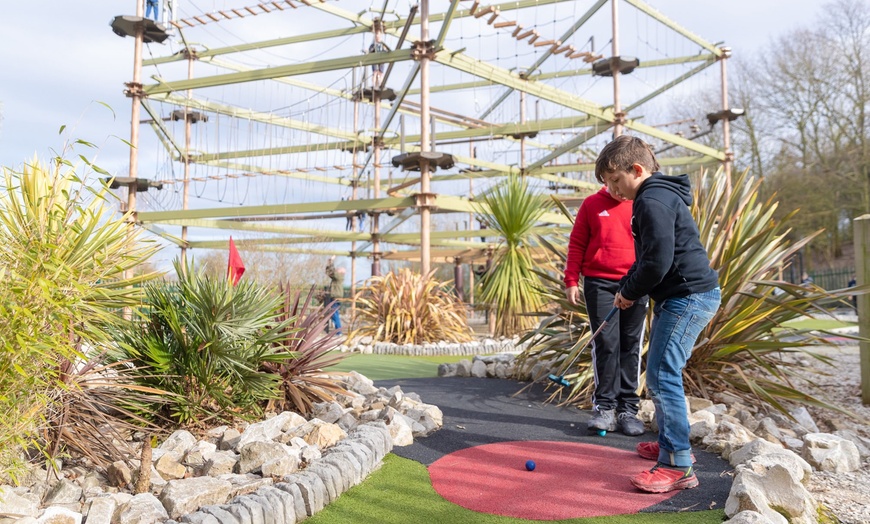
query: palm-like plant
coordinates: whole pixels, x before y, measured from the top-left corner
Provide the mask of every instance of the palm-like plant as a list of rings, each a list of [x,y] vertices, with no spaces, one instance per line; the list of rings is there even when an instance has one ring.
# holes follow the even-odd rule
[[[496,313],[495,331],[497,335],[511,336],[518,333],[523,333],[534,326],[536,320],[528,314],[542,310],[544,304],[540,291],[540,279],[535,271],[536,265],[532,251],[533,229],[547,209],[547,196],[531,190],[525,180],[512,175],[478,200],[479,220],[501,237],[500,244],[495,252],[492,266],[481,279],[480,301],[495,307]]]
[[[788,322],[808,315],[825,314],[824,304],[846,300],[850,295],[867,291],[854,288],[829,291],[816,287],[797,286],[781,280],[779,276],[791,257],[812,238],[790,243],[784,223],[772,219],[777,204],[771,200],[762,203],[757,200],[759,181],[753,181],[745,172],[734,182],[734,192],[727,192],[724,174],[718,173],[695,184],[693,214],[699,226],[701,240],[710,254],[712,267],[718,270],[722,296],[722,306],[698,340],[684,372],[687,393],[707,398],[717,391],[727,390],[751,402],[760,400],[785,412],[784,400],[838,409],[822,400],[806,394],[796,382],[799,359],[783,358],[788,354],[799,352],[826,361],[811,349],[827,343],[813,331],[789,327]],[[555,314],[545,315],[539,328],[525,337],[534,342],[522,358],[535,357],[562,371],[588,336],[588,329],[581,337],[576,334],[578,326],[586,325],[587,317],[583,306],[572,306],[563,298],[562,283],[554,274],[540,273],[545,282],[543,292],[561,309]],[[579,359],[577,370],[565,376],[574,383],[565,403],[583,402],[592,387],[590,357],[586,355]],[[564,260],[564,245],[544,242],[553,255]]]
[[[122,425],[123,412],[115,409],[128,392],[122,382],[103,383],[100,389],[82,387],[82,382],[70,379],[72,369],[79,373],[86,369],[96,372],[94,357],[78,350],[84,344],[95,347],[108,342],[111,324],[120,321],[119,309],[139,304],[142,290],[134,286],[156,276],[152,273],[125,279],[126,272],[147,260],[156,250],[156,245],[139,241],[139,230],[131,228],[127,217],[113,218],[109,203],[112,196],[105,184],[90,188],[67,160],[57,157],[48,166],[35,159],[19,172],[4,168],[0,206],[0,282],[0,455],[12,456],[15,445],[41,447],[47,453],[60,451],[62,442],[97,431],[93,417],[79,417],[93,401],[100,405],[103,415],[98,424]],[[46,442],[37,438],[46,434],[53,443],[45,449]],[[83,156],[79,156],[90,168],[103,173]],[[3,467],[9,464],[0,458]]]
[[[164,416],[185,425],[198,425],[214,419],[229,420],[235,417],[249,418],[260,414],[262,405],[278,396],[278,376],[259,370],[268,363],[281,363],[296,356],[282,347],[291,319],[276,320],[282,304],[281,297],[249,280],[243,280],[235,287],[225,278],[210,278],[190,267],[183,271],[180,262],[176,261],[175,268],[179,278],[178,283],[153,284],[147,287],[144,316],[118,331],[116,338],[118,350],[114,358],[132,362],[139,384],[174,393],[165,408]]]
[[[792,242],[787,239],[789,231],[785,224],[795,211],[778,223],[773,218],[777,205],[772,199],[762,203],[757,200],[760,179],[753,181],[745,171],[735,182],[733,194],[728,192],[724,175],[716,176],[696,185],[692,212],[699,225],[702,240],[711,258],[711,266],[718,270],[722,296],[722,306],[700,337],[684,372],[684,378],[688,393],[709,398],[714,391],[728,390],[752,401],[758,399],[784,411],[783,401],[793,401],[832,408],[828,403],[807,394],[796,382],[797,359],[782,358],[791,353],[799,352],[823,361],[828,361],[811,348],[828,344],[823,337],[810,330],[789,327],[787,322],[809,315],[828,314],[825,304],[844,303],[850,295],[865,292],[854,288],[827,291],[818,287],[799,286],[783,281],[780,276],[790,259],[816,235]]]
[[[471,330],[468,325],[464,305],[447,290],[448,283],[440,283],[433,278],[434,271],[424,276],[405,268],[396,273],[391,272],[384,276],[371,278],[354,296],[357,309],[356,327],[349,337],[371,336],[374,340],[402,344],[418,344],[426,342],[444,341],[461,342],[471,340]]]
[[[262,369],[279,377],[280,396],[270,402],[269,407],[278,411],[295,411],[306,415],[310,413],[315,403],[334,399],[334,395],[347,393],[340,383],[330,377],[337,373],[324,374],[322,370],[340,362],[345,356],[334,351],[342,339],[336,330],[326,332],[333,309],[314,305],[315,287],[310,288],[306,295],[299,291],[291,291],[291,287],[281,285],[278,290],[285,299],[278,317],[278,322],[285,326],[284,336],[275,347],[275,351],[292,353],[295,357],[280,361],[271,361],[262,363]]]

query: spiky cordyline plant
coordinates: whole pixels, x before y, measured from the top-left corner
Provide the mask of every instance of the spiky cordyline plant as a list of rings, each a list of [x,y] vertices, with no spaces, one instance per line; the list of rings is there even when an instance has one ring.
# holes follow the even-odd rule
[[[434,271],[424,276],[403,267],[398,273],[391,272],[381,277],[373,277],[354,295],[357,311],[356,327],[350,336],[371,336],[374,340],[399,344],[415,344],[440,341],[462,342],[471,340],[471,330],[468,325],[464,305],[446,289],[449,282],[440,283],[433,278]]]
[[[724,174],[720,173],[695,182],[692,212],[699,226],[701,240],[710,255],[712,267],[718,270],[722,296],[722,306],[698,340],[684,372],[687,394],[708,398],[717,391],[729,391],[750,402],[761,401],[786,412],[785,400],[834,409],[839,408],[806,393],[797,382],[798,360],[784,356],[798,352],[827,361],[812,348],[827,344],[825,339],[812,331],[788,327],[787,322],[809,315],[827,314],[824,304],[844,301],[852,294],[867,292],[859,287],[828,291],[815,287],[797,286],[781,280],[779,276],[791,258],[810,241],[811,237],[792,243],[787,238],[788,231],[783,222],[775,222],[772,217],[777,204],[772,200],[757,202],[759,181],[753,181],[746,171],[734,182],[734,192],[728,193]],[[545,317],[540,328],[526,337],[537,342],[523,357],[535,356],[551,361],[556,369],[570,361],[585,340],[573,334],[579,319],[586,321],[585,308],[572,306],[563,297],[563,284],[556,276],[541,274],[546,279],[545,294],[560,305],[560,313]],[[588,354],[580,359],[577,370],[566,375],[574,384],[565,403],[584,402],[591,388],[590,360]],[[547,243],[548,248],[564,260],[564,247]]]
[[[511,336],[525,332],[535,326],[535,318],[529,315],[543,309],[544,303],[540,292],[541,282],[535,270],[538,264],[532,252],[533,229],[547,209],[547,196],[530,189],[526,181],[512,175],[478,200],[482,205],[477,205],[480,221],[502,238],[495,252],[491,269],[485,273],[481,280],[480,302],[496,307],[495,335]]]
[[[276,321],[282,302],[282,298],[270,290],[244,278],[235,287],[225,278],[212,278],[194,270],[192,265],[183,271],[180,262],[175,260],[175,267],[179,280],[175,283],[166,282],[147,286],[144,317],[120,330],[116,338],[118,352],[114,357],[134,363],[137,381],[141,384],[170,392],[174,394],[164,413],[165,417],[186,425],[201,425],[214,420],[230,420],[236,417],[249,418],[259,416],[263,404],[279,396],[276,374],[259,371],[267,363],[280,363],[295,357],[294,353],[281,349],[291,319]]]
[[[54,401],[50,403],[47,417],[50,422],[46,437],[49,455],[53,457],[71,452],[79,456],[87,457],[97,465],[104,467],[118,460],[127,460],[138,453],[127,442],[133,431],[147,431],[154,435],[163,432],[153,420],[159,414],[146,408],[148,418],[137,413],[145,406],[159,405],[166,401],[167,392],[136,384],[129,362],[107,362],[105,352],[91,352],[84,361],[64,361],[60,367],[59,386],[51,392]]]
[[[284,337],[276,347],[276,351],[289,351],[296,357],[279,362],[264,362],[262,369],[279,377],[280,397],[269,402],[269,409],[280,411],[295,411],[306,415],[310,413],[315,403],[332,400],[334,395],[347,393],[346,389],[332,377],[339,373],[333,372],[324,375],[323,370],[341,361],[345,356],[334,351],[343,338],[335,329],[325,332],[332,314],[332,308],[312,306],[315,290],[313,286],[305,295],[300,291],[293,291],[290,285],[280,285],[279,291],[285,300],[277,320],[286,326]]]
[[[101,345],[109,340],[109,326],[120,320],[119,309],[138,304],[143,292],[136,285],[158,275],[151,273],[125,279],[125,272],[146,261],[156,250],[156,244],[140,242],[138,228],[131,228],[126,216],[115,218],[109,202],[114,197],[103,182],[94,187],[76,174],[83,166],[75,166],[60,155],[46,165],[35,159],[20,171],[3,168],[3,187],[0,191],[0,253],[0,470],[10,465],[5,459],[16,455],[15,447],[37,447],[48,454],[61,452],[66,443],[75,448],[74,440],[97,431],[93,417],[79,415],[88,409],[84,406],[99,404],[103,410],[99,423],[123,427],[125,422],[116,402],[130,393],[121,382],[106,381],[99,390],[83,387],[79,380],[69,380],[71,368],[79,372],[95,363],[77,349],[82,343]],[[87,170],[107,174],[82,155],[77,155]],[[89,143],[79,140],[75,145],[93,147]]]

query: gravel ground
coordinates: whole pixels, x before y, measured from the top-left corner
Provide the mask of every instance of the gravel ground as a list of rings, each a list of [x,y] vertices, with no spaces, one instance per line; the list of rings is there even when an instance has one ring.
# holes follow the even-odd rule
[[[835,360],[834,367],[818,363],[813,365],[828,375],[816,374],[813,379],[819,386],[818,394],[856,414],[861,419],[856,421],[830,411],[809,408],[821,432],[833,432],[839,429],[849,429],[865,438],[870,438],[870,407],[861,403],[860,352],[859,345],[848,344],[827,347],[821,352]],[[814,472],[809,488],[818,502],[823,503],[842,524],[870,524],[870,457],[864,457],[861,469],[847,473],[834,473]]]

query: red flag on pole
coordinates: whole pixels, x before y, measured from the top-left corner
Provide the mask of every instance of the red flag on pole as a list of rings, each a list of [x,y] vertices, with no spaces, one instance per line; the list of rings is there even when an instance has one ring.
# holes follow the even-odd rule
[[[227,278],[231,280],[233,287],[237,284],[245,270],[245,266],[231,236],[229,242],[229,255],[227,273]]]

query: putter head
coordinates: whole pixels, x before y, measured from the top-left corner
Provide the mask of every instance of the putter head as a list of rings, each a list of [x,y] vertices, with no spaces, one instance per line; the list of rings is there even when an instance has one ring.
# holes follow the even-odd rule
[[[569,387],[570,383],[562,376],[558,376],[553,374],[549,374],[548,377],[549,380],[563,387]]]

